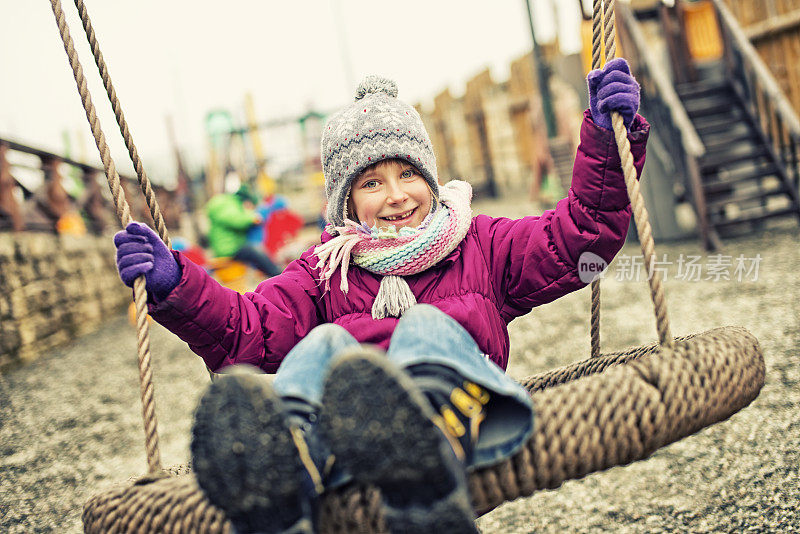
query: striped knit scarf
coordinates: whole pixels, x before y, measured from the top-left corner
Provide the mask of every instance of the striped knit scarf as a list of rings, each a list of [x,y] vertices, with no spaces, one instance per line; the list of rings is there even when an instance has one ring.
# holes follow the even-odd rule
[[[374,228],[345,219],[345,226],[332,228],[339,235],[326,243],[316,247],[314,251],[319,260],[316,266],[321,269],[321,276],[326,291],[330,289],[330,279],[337,269],[341,270],[340,290],[346,294],[349,288],[347,278],[348,268],[351,260],[356,265],[383,276],[372,310],[372,318],[400,317],[404,311],[416,303],[416,299],[403,277],[424,271],[443,259],[459,245],[470,226],[472,217],[471,203],[472,189],[468,182],[453,180],[440,188],[440,206],[433,210],[419,228]]]

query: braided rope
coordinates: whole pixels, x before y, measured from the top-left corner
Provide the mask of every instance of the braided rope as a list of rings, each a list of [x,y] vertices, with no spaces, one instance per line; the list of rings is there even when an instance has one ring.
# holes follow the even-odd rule
[[[659,340],[662,345],[669,348],[673,347],[673,342],[666,304],[665,292],[661,273],[655,270],[655,246],[648,214],[640,189],[624,121],[619,113],[611,112],[612,124],[619,153],[624,177],[634,216],[647,272]],[[613,59],[616,53],[616,37],[614,13],[614,0],[604,0],[605,8],[603,20],[605,43],[606,61]],[[592,318],[591,322],[592,356],[599,355],[599,279],[592,283]],[[598,58],[600,48],[599,31],[593,34],[593,63],[597,52]],[[594,10],[595,24],[598,17],[600,0],[594,0]]]
[[[615,58],[616,54],[615,14],[614,9],[615,0],[604,0],[604,24],[605,48],[605,61],[607,62]]]
[[[86,7],[83,0],[74,0],[75,5],[78,10],[82,24],[94,58],[105,87],[106,92],[113,109],[119,129],[136,172],[138,181],[153,219],[157,233],[168,248],[172,248],[168,231],[155,194],[136,147],[122,109],[101,51]],[[207,372],[213,381],[214,373],[206,366]]]
[[[130,209],[121,186],[120,179],[97,116],[80,62],[67,26],[60,0],[51,0],[51,5],[62,40],[69,60],[88,121],[103,163],[109,187],[111,191],[118,219],[124,228],[131,220]],[[150,352],[149,329],[147,321],[145,278],[143,274],[134,281],[134,299],[136,311],[137,349],[140,385],[145,434],[145,444],[149,473],[160,471],[161,465],[153,391]]]
[[[602,0],[593,0],[592,33],[592,69],[597,69],[601,67],[601,37],[600,35],[602,31]]]
[[[652,299],[654,304],[656,323],[660,343],[667,348],[672,348],[674,344],[666,304],[665,292],[661,272],[654,270],[655,260],[655,247],[649,217],[639,185],[625,125],[622,116],[616,112],[612,112],[611,118],[620,157],[627,190],[631,203],[642,252],[644,257]],[[615,41],[616,36],[613,12],[614,0],[607,0],[607,9],[605,21],[606,43],[606,54],[607,60],[613,59],[616,50]]]
[[[637,229],[648,275],[648,280],[655,311],[656,323],[660,343],[664,346],[669,348],[673,347],[673,342],[667,310],[665,293],[661,273],[654,269],[655,255],[654,241],[648,215],[640,189],[627,135],[627,131],[620,113],[612,112],[612,121],[616,139],[620,152],[626,185],[631,202]]]
[[[600,356],[600,315],[601,279],[597,278],[591,282],[591,307],[590,334],[591,358],[596,358]],[[601,68],[601,41],[600,34],[602,30],[602,0],[593,0],[592,37],[592,70]]]
[[[144,168],[133,140],[118,98],[111,80],[85,5],[83,0],[73,0],[78,11],[97,66],[101,75],[108,97],[113,109],[119,128],[137,175],[138,181],[155,224],[156,229],[161,240],[171,249],[171,243],[167,229],[150,181]]]
[[[600,307],[601,287],[600,277],[591,282],[591,317],[590,322],[591,358],[596,358],[600,356]]]

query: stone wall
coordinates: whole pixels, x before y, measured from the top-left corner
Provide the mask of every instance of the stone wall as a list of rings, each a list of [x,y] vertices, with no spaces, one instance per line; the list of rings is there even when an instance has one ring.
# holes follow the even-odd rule
[[[115,250],[110,236],[84,236],[58,235],[32,232],[4,233],[0,234],[0,372],[35,358],[39,355],[80,335],[100,328],[105,317],[123,310],[131,300],[131,291],[122,284],[117,275],[115,264]]]

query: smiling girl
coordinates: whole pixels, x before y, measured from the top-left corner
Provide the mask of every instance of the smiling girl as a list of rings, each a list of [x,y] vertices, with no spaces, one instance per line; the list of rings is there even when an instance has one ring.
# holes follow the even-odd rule
[[[432,202],[432,191],[416,167],[402,160],[391,159],[382,161],[367,168],[353,184],[348,204],[348,210],[356,222],[363,221],[369,226],[393,226],[398,229],[405,227],[419,227],[430,211]]]
[[[476,533],[466,482],[467,470],[493,465],[519,450],[534,431],[531,398],[505,371],[509,355],[508,322],[582,286],[576,262],[581,253],[591,252],[610,262],[625,240],[631,213],[608,113],[618,110],[625,120],[636,168],[641,173],[649,125],[637,114],[639,89],[624,61],[615,60],[589,76],[591,109],[585,113],[570,191],[553,210],[516,220],[471,214],[471,186],[457,179],[440,186],[432,144],[416,110],[398,99],[393,81],[369,76],[357,89],[355,101],[330,118],[322,134],[321,153],[328,203],[322,243],[244,296],[222,287],[178,252],[169,251],[150,228],[134,222],[116,236],[119,272],[126,285],[142,274],[146,276],[151,316],[186,341],[214,372],[242,362],[276,377],[271,385],[262,374],[238,370],[214,381],[202,397],[195,415],[192,445],[193,466],[199,484],[211,502],[223,509],[239,532],[313,532],[317,499],[322,492],[351,483],[379,487],[386,524],[392,532]]]

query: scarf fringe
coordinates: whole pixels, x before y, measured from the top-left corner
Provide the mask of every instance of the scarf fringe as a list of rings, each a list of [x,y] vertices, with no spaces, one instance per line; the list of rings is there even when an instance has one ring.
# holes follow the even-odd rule
[[[416,299],[407,282],[401,277],[394,275],[387,275],[382,278],[379,290],[376,296],[371,312],[373,319],[382,319],[388,317],[399,317],[408,309],[417,303]]]
[[[339,235],[326,243],[315,248],[315,253],[318,259],[318,261],[315,267],[322,269],[321,277],[325,284],[325,291],[329,291],[330,287],[330,279],[338,267],[341,266],[341,279],[340,288],[345,294],[349,291],[349,286],[347,280],[347,273],[350,261],[352,248],[361,240],[361,236],[353,233]]]

